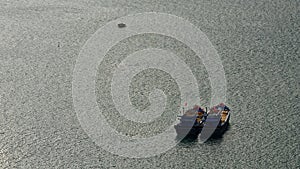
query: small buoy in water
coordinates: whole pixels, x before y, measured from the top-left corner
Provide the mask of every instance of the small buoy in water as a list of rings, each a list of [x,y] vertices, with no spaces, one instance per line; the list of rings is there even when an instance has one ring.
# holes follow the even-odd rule
[[[123,28],[126,27],[126,24],[122,23],[119,23],[118,26],[119,28]]]

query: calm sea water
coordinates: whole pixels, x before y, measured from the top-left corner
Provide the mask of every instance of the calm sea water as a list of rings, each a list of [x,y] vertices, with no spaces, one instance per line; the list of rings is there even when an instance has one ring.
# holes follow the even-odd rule
[[[222,168],[300,168],[299,152],[299,94],[299,1],[293,1],[205,1],[160,1],[151,2],[142,0],[136,1],[92,1],[88,2],[76,1],[49,1],[41,2],[33,1],[0,2],[1,52],[0,70],[1,74],[0,135],[0,168]],[[74,109],[72,95],[72,73],[80,50],[93,33],[108,22],[121,16],[149,11],[168,13],[179,16],[188,20],[204,32],[217,50],[222,60],[227,80],[227,103],[232,110],[230,129],[219,139],[210,140],[204,144],[194,141],[184,141],[168,151],[157,156],[143,159],[133,159],[114,155],[98,147],[88,136],[81,127]],[[201,95],[201,105],[208,106],[211,89],[208,75],[201,60],[185,44],[169,37],[153,34],[144,34],[129,38],[117,44],[108,52],[104,61],[98,68],[96,84],[97,101],[110,123],[118,131],[132,136],[149,137],[161,132],[173,121],[168,116],[173,117],[179,102],[178,86],[167,73],[157,70],[149,70],[139,73],[132,81],[129,95],[133,105],[142,110],[150,105],[146,95],[153,89],[158,87],[169,94],[168,106],[162,120],[146,125],[136,124],[125,120],[115,111],[109,92],[111,72],[122,59],[133,52],[150,47],[169,50],[176,54],[191,68],[198,82]]]

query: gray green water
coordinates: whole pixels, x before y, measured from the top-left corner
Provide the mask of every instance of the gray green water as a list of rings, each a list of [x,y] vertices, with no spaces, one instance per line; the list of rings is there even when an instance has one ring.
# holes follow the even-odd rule
[[[268,1],[203,1],[172,1],[158,0],[153,2],[141,0],[127,1],[123,0],[117,1],[48,1],[42,2],[33,0],[12,2],[0,0],[0,74],[0,99],[0,168],[203,168],[300,168],[299,123],[299,62],[299,31],[300,25],[299,12],[299,1],[272,0]],[[73,106],[72,93],[72,71],[81,48],[93,33],[108,22],[121,16],[148,11],[169,13],[185,18],[198,27],[206,34],[220,55],[224,66],[227,82],[227,103],[232,108],[231,126],[222,139],[213,140],[203,144],[196,142],[181,143],[172,149],[158,156],[144,159],[130,159],[111,154],[96,146],[80,126]],[[114,62],[126,55],[149,46],[170,50],[180,56],[193,68],[200,87],[202,105],[208,105],[210,96],[210,88],[207,74],[200,60],[195,59],[194,53],[183,44],[171,38],[152,34],[134,36],[119,43],[107,54],[104,64],[99,66],[97,85],[97,93],[105,92],[106,81],[99,77],[110,79],[109,74],[104,74],[101,69],[109,70],[113,68]],[[172,96],[177,96],[176,87],[171,77],[160,71],[145,71],[138,75],[132,83],[131,96],[132,103],[141,109],[147,107],[149,103],[143,94],[158,85]],[[116,130],[134,135],[148,136],[162,131],[169,122],[163,123],[158,122],[147,126],[137,125],[124,121],[122,126],[116,126]],[[170,103],[177,103],[178,97],[172,97]],[[98,96],[99,106],[104,101]],[[107,113],[108,118],[113,114]]]

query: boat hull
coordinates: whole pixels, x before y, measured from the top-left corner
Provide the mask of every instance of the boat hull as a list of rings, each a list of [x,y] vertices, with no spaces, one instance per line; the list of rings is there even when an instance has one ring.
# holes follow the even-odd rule
[[[197,136],[201,133],[202,127],[200,126],[195,126],[189,127],[177,125],[174,126],[174,127],[178,136],[181,137],[191,137],[189,136],[193,137]]]
[[[222,137],[223,134],[228,130],[229,124],[230,115],[229,113],[227,120],[223,123],[217,126],[217,127],[211,136],[213,138],[217,138]]]
[[[179,124],[178,124],[174,126],[174,127],[178,136],[181,137],[196,137],[200,134],[204,127],[204,125],[192,126],[186,126]],[[228,114],[228,116],[225,122],[219,124],[216,128],[211,128],[210,130],[210,124],[207,124],[206,122],[206,131],[214,131],[207,133],[209,134],[206,138],[217,138],[222,137],[223,134],[227,131],[229,124],[230,114]],[[213,134],[210,134],[208,133],[212,133]]]

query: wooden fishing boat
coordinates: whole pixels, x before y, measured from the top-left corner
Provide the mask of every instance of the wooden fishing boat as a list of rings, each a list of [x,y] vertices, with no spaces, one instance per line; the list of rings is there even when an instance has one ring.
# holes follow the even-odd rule
[[[219,137],[223,135],[228,128],[229,124],[230,116],[230,109],[226,106],[223,104],[219,104],[221,105],[215,106],[208,111],[207,110],[203,113],[199,113],[198,109],[191,109],[187,111],[181,116],[179,116],[180,118],[180,123],[176,124],[174,127],[176,131],[178,136],[185,137],[197,137],[201,132],[200,139],[202,140],[206,140],[211,137]]]
[[[191,109],[187,111],[181,116],[179,116],[180,122],[180,123],[175,125],[174,127],[176,131],[178,136],[184,136],[182,137],[191,136],[193,137],[198,136],[201,131],[203,126],[202,120],[203,119],[198,116],[198,111],[194,109]]]
[[[221,110],[217,113],[216,114],[211,112],[209,112],[208,116],[204,123],[203,130],[200,137],[201,140],[205,140],[211,137],[216,138],[221,137],[226,131],[228,129],[230,117],[230,110],[228,109],[226,110]]]

